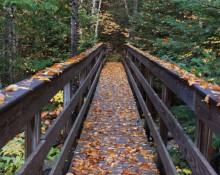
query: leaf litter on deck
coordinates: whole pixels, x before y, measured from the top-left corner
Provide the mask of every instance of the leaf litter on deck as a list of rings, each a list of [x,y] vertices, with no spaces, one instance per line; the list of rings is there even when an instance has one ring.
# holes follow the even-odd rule
[[[159,174],[159,172],[156,168],[154,161],[154,156],[149,144],[139,116],[133,95],[131,90],[122,63],[108,62],[101,72],[100,78],[86,121],[85,120],[82,133],[73,157],[70,174],[84,175],[89,174],[98,174],[102,175],[107,174],[135,175],[144,174]]]

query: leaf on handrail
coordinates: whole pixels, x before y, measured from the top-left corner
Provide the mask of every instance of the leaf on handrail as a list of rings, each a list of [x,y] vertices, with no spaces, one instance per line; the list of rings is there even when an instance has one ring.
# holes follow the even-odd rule
[[[220,91],[220,86],[215,84],[211,86],[211,89],[216,91]]]
[[[209,100],[210,94],[208,94],[205,98],[204,100],[201,100],[207,103],[208,104],[209,104]]]
[[[58,68],[47,68],[45,69],[50,72],[47,72],[52,74],[52,75],[56,74],[60,75],[58,74],[62,73],[62,70]]]
[[[41,76],[33,76],[33,79],[37,79],[41,81],[46,81],[51,82],[51,80],[49,78]]]
[[[21,85],[30,86],[32,82],[31,80],[28,80],[20,82]]]
[[[3,104],[4,104],[5,96],[4,94],[0,93],[0,105]]]
[[[5,88],[5,92],[10,92],[17,91],[18,90],[18,86],[16,85],[9,85],[9,86]]]
[[[27,90],[32,90],[30,88],[22,86],[20,86],[13,84],[14,85],[9,85],[9,86],[5,88],[5,92],[12,92],[16,91],[20,89]]]

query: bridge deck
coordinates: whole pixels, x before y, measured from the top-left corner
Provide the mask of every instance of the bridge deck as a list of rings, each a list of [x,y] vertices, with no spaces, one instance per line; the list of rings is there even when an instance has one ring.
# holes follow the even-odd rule
[[[159,174],[154,162],[154,156],[152,152],[152,149],[147,141],[147,138],[141,122],[133,95],[131,90],[122,64],[118,63],[108,62],[103,69],[101,75],[87,118],[85,122],[81,136],[74,154],[71,170],[73,174],[152,174]]]

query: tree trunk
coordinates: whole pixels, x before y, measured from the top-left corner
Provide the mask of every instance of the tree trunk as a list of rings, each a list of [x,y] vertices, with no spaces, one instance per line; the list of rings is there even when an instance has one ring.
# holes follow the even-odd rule
[[[3,75],[1,78],[3,81],[4,82],[8,84],[14,82],[15,80],[15,68],[13,65],[15,64],[13,64],[17,57],[17,41],[15,32],[14,27],[14,20],[13,22],[15,8],[8,6],[10,7],[6,7],[5,12],[6,16],[5,17],[5,25],[3,31],[4,29],[4,36],[2,58],[5,66],[3,68],[2,73],[3,71]],[[9,75],[9,77],[5,77],[4,74],[7,75]]]
[[[129,9],[127,4],[127,0],[124,0],[125,10],[128,17],[130,17],[129,13]]]
[[[83,30],[80,26],[80,22],[79,24],[79,34],[81,39],[82,39],[83,31]],[[84,0],[80,0],[79,10],[80,9],[82,9]]]
[[[95,32],[95,38],[99,37],[98,36],[98,29],[99,25],[100,13],[101,10],[102,0],[99,0],[98,14],[96,23]]]
[[[134,16],[137,12],[138,8],[138,0],[133,0],[133,14]]]
[[[96,0],[93,0],[92,3],[92,7],[91,14],[94,15],[96,7]]]
[[[71,25],[71,56],[73,56],[77,55],[77,31],[78,25],[77,21],[78,15],[78,4],[77,0],[72,0],[72,10]]]

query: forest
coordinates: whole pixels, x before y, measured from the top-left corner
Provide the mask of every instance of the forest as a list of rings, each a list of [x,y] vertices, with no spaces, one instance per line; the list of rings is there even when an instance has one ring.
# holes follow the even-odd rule
[[[220,17],[219,13],[220,9],[220,2],[216,0],[164,0],[144,1],[140,0],[100,1],[95,0],[91,1],[82,0],[78,2],[78,12],[77,17],[78,29],[77,31],[78,35],[77,44],[79,53],[100,41],[106,42],[114,48],[119,48],[123,43],[128,42],[163,59],[171,61],[175,63],[200,77],[211,79],[216,83],[219,83],[220,69],[219,71],[220,64],[219,59],[220,55],[219,46],[220,32],[219,25]],[[1,41],[0,64],[1,69],[0,78],[1,86],[3,87],[33,74],[38,70],[45,68],[53,63],[70,58],[70,24],[72,12],[72,6],[70,1],[58,1],[6,0],[2,0],[0,6],[1,11],[0,22],[1,27],[0,40]]]
[[[83,52],[101,42],[106,43],[111,49],[107,58],[111,61],[121,61],[121,48],[126,42],[163,60],[168,61],[193,74],[197,77],[215,85],[220,85],[220,0],[214,0],[110,0],[9,0],[0,0],[0,91],[11,84],[18,82],[37,73],[39,71],[51,66],[55,63],[63,62],[68,59]],[[22,131],[19,137],[16,138],[0,151],[0,174],[13,174],[21,167],[24,162],[24,152],[22,152],[24,134]],[[195,116],[187,106],[180,103],[180,105],[171,107],[172,113],[182,122],[187,134],[193,135],[195,127],[195,121],[191,118]],[[184,160],[175,146],[171,146],[169,151],[176,166],[179,174],[191,174],[190,168]],[[58,116],[62,109],[63,97],[63,92],[59,92],[51,101],[51,104],[42,111],[41,117],[43,118],[53,111],[53,115]],[[213,135],[213,155],[211,162],[217,173],[220,173],[220,139]],[[54,159],[60,151],[60,147],[54,147],[47,157],[48,161]],[[47,129],[51,119],[44,121],[44,127]],[[10,154],[4,151],[9,150]]]

